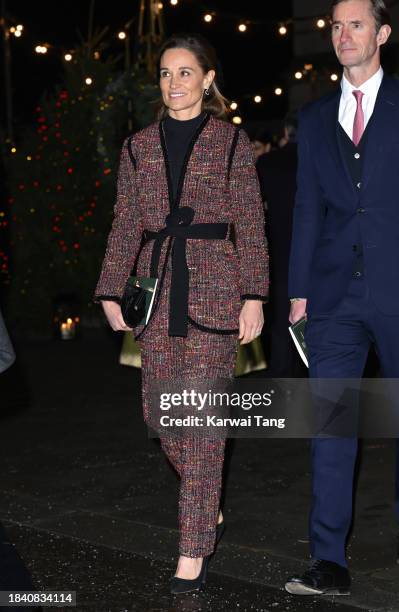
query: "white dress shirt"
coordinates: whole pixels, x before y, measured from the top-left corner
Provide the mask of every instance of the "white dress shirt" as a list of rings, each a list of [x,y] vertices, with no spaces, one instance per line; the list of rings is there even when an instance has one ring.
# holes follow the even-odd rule
[[[364,115],[364,127],[365,129],[373,113],[377,96],[383,77],[383,70],[381,66],[376,73],[359,87],[354,87],[343,74],[341,85],[341,95],[339,109],[339,122],[347,134],[352,140],[353,132],[353,127],[357,104],[356,99],[352,92],[356,90],[361,90],[364,94],[362,101],[362,107]]]

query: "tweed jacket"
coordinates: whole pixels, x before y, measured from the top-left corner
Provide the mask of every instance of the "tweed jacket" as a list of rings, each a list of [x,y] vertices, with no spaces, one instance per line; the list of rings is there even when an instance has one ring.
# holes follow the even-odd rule
[[[252,150],[246,133],[208,114],[194,135],[184,161],[177,196],[173,197],[168,157],[162,123],[155,123],[126,139],[121,152],[114,219],[100,276],[95,293],[95,300],[120,300],[128,277],[138,254],[137,271],[138,276],[149,276],[154,241],[142,242],[143,231],[159,232],[164,227],[169,213],[188,207],[193,211],[193,224],[229,224],[229,233],[221,240],[187,239],[186,257],[189,274],[188,312],[189,322],[204,331],[219,333],[237,333],[239,315],[243,299],[267,300],[268,291],[268,258],[264,227],[263,208]],[[165,267],[168,276],[171,269],[170,254],[173,249],[173,238],[168,251],[168,240],[163,244],[159,265]],[[167,278],[160,291],[170,291],[170,284]]]

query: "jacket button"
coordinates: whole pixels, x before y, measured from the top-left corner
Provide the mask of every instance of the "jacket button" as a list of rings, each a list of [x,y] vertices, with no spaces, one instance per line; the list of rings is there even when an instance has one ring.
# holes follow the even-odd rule
[[[360,278],[362,275],[362,273],[358,271],[354,273],[354,275],[356,278]]]
[[[360,214],[365,213],[365,209],[361,207],[357,209],[357,213]]]
[[[355,159],[359,159],[360,158],[360,154],[359,153],[355,153],[354,156]]]

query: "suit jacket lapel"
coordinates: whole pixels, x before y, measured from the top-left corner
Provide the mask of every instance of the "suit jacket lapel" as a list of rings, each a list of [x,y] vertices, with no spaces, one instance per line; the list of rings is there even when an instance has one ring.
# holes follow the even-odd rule
[[[326,101],[321,108],[321,113],[325,129],[326,136],[330,151],[336,163],[339,175],[345,177],[349,183],[352,190],[355,189],[347,166],[341,154],[338,142],[337,130],[338,120],[339,106],[341,94],[341,88],[338,88],[333,96]]]
[[[383,150],[390,142],[395,133],[393,126],[397,125],[398,118],[397,114],[398,110],[398,103],[397,94],[392,87],[392,78],[384,75],[377,98],[373,114],[370,121],[368,136],[362,175],[362,191],[366,188],[369,181],[376,169],[382,163],[383,157]]]

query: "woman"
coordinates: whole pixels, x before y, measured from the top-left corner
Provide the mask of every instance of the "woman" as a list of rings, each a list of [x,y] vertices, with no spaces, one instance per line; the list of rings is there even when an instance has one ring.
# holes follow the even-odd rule
[[[150,421],[149,388],[151,380],[195,379],[204,380],[233,377],[238,337],[242,343],[248,343],[261,333],[263,324],[262,303],[266,299],[268,287],[267,253],[264,235],[263,212],[251,147],[245,134],[226,122],[226,105],[215,81],[217,61],[213,48],[200,36],[183,35],[170,38],[160,50],[159,76],[163,103],[159,121],[125,140],[121,154],[115,215],[96,295],[102,302],[107,319],[114,330],[129,330],[123,319],[118,301],[123,293],[127,278],[137,258],[137,276],[158,276],[159,280],[154,308],[147,326],[134,329],[142,352],[143,407],[145,420]],[[219,508],[224,449],[224,439],[192,439],[188,435],[182,438],[161,437],[162,448],[181,478],[179,504],[180,556],[171,587],[173,594],[197,590],[205,581],[207,563],[223,530],[223,518]]]

